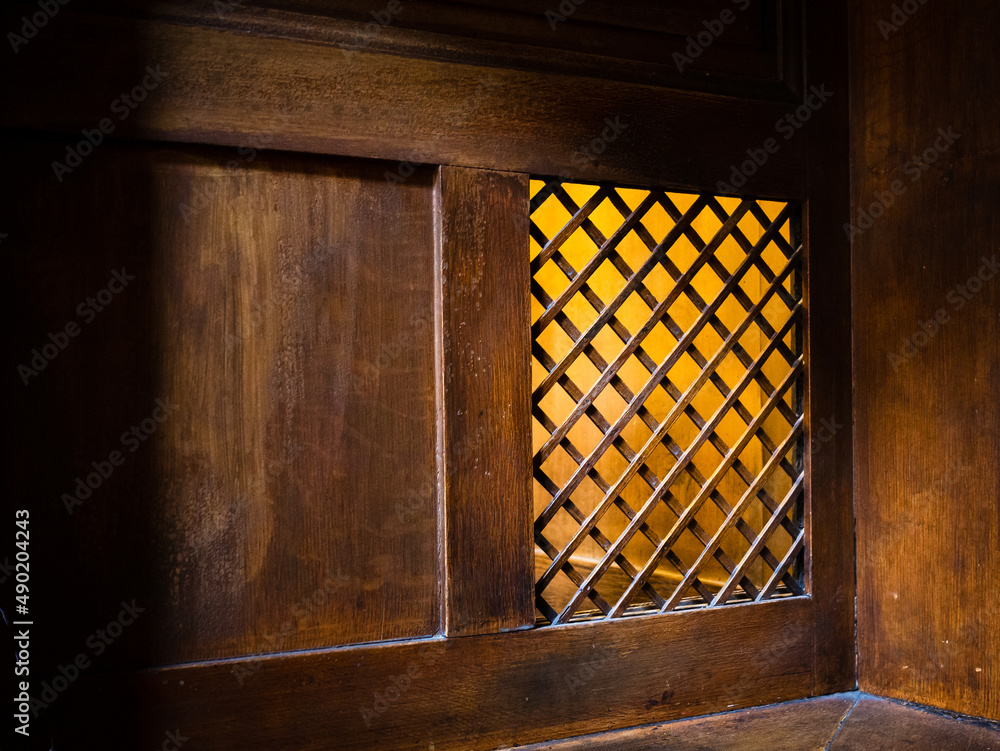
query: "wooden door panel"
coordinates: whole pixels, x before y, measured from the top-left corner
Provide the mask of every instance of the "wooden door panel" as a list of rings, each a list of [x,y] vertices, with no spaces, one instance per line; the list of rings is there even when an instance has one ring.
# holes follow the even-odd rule
[[[52,417],[51,429],[73,437],[67,451],[68,475],[51,479],[49,498],[55,500],[115,447],[132,459],[132,436],[119,446],[119,433],[154,409],[158,398],[176,406],[135,457],[82,504],[47,503],[49,523],[75,541],[80,565],[63,582],[85,597],[91,579],[114,597],[148,603],[147,634],[134,642],[131,661],[154,664],[421,636],[438,630],[432,172],[424,169],[399,184],[384,180],[385,164],[292,159],[231,151],[124,148],[109,144],[55,190],[48,163],[64,144],[9,142],[7,164],[22,175],[45,173],[20,200],[25,209],[6,224],[19,249],[12,271],[31,322],[19,336],[25,354],[76,315],[73,306],[119,267],[136,278],[92,325],[82,318],[78,342],[29,383],[33,399],[73,400],[73,410]],[[84,602],[67,624],[88,631],[115,603]],[[108,660],[124,659],[125,651],[109,651]]]
[[[31,384],[14,417],[27,425],[13,489],[37,507],[52,541],[71,552],[70,571],[54,556],[39,582],[51,592],[43,634],[54,649],[39,672],[52,676],[122,599],[148,601],[148,615],[44,719],[67,748],[159,745],[168,727],[181,729],[193,748],[497,748],[854,687],[849,427],[805,457],[805,564],[799,586],[766,603],[532,627],[535,615],[532,511],[530,178],[568,180],[789,202],[800,214],[802,275],[801,325],[806,331],[802,417],[789,440],[809,443],[822,417],[845,423],[851,404],[847,244],[839,230],[846,208],[842,6],[823,4],[810,20],[810,85],[830,84],[835,95],[818,110],[804,104],[785,75],[764,82],[753,69],[741,85],[641,79],[616,64],[574,68],[583,52],[523,56],[523,44],[458,29],[383,28],[376,43],[310,4],[234,4],[225,12],[167,2],[149,17],[66,11],[15,59],[4,89],[5,161],[24,186],[6,202],[1,230],[28,252],[7,256],[12,297],[26,314],[15,348],[26,354],[75,314],[73,307],[119,267],[135,269],[136,282]],[[70,514],[54,500],[156,399],[178,393],[177,409],[100,493]],[[167,79],[81,166],[59,182],[49,165],[108,113],[108,103],[151,61],[161,61]],[[486,1],[447,5],[454,12],[512,13]],[[776,124],[805,108],[810,117],[787,139]],[[733,549],[767,577],[749,539]],[[596,25],[610,5],[597,4],[577,21]],[[781,16],[793,48],[800,40],[793,13]],[[748,178],[738,191],[717,187],[737,172]],[[733,570],[706,557],[706,579]],[[799,553],[791,543],[771,551],[776,562]],[[723,517],[710,508],[698,523],[717,526]],[[675,19],[681,32],[698,19],[692,11]],[[41,457],[58,469],[40,483]],[[108,40],[123,40],[120,56],[107,53]]]

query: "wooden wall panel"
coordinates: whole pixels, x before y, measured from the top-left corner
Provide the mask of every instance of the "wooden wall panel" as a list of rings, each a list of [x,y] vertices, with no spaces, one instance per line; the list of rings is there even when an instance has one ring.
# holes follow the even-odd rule
[[[778,101],[794,101],[801,92],[802,65],[801,26],[803,0],[704,0],[695,4],[679,0],[595,0],[547,3],[536,0],[407,1],[399,0],[180,0],[74,0],[74,9],[121,15],[167,18],[200,25],[332,41],[345,48],[388,51],[416,57],[602,78]]]
[[[367,46],[386,48],[413,46],[425,56],[482,61],[485,54],[493,64],[581,75],[592,75],[688,89],[735,92],[791,101],[801,82],[796,79],[800,64],[785,67],[784,51],[795,46],[796,28],[787,26],[790,6],[799,7],[798,0],[704,0],[694,5],[678,0],[641,0],[623,4],[614,0],[590,0],[578,3],[540,3],[535,0],[512,2],[427,2],[377,6],[354,0],[259,0],[258,5],[281,11],[300,11],[352,21],[357,25],[344,24],[346,32]],[[692,46],[689,38],[701,34],[703,41]],[[679,67],[673,53],[683,56]]]
[[[751,606],[488,635],[369,646],[270,657],[255,662],[231,661],[167,668],[131,677],[107,676],[88,681],[86,690],[60,706],[58,718],[65,728],[87,728],[68,739],[69,750],[156,747],[167,728],[178,728],[191,740],[183,747],[192,751],[262,748],[284,751],[433,749],[437,751],[484,751],[616,728],[662,721],[808,696],[811,682],[811,638],[795,625],[810,620],[811,601],[797,598]],[[738,632],[743,640],[739,650],[719,649]],[[236,677],[253,665],[254,676],[241,686]],[[124,717],[111,717],[99,708],[122,707]]]
[[[144,79],[146,65],[161,66],[167,77],[126,119],[115,122],[115,136],[270,148],[397,160],[403,174],[416,162],[649,184],[670,188],[710,188],[730,178],[736,166],[750,159],[747,151],[776,136],[776,123],[796,109],[793,104],[699,94],[615,81],[411,58],[338,46],[339,37],[323,35],[323,25],[302,20],[285,28],[261,27],[262,36],[164,22],[90,16],[65,9],[47,32],[13,58],[10,76],[0,80],[0,94],[20,105],[0,111],[0,126],[78,131],[104,119],[116,98]],[[805,139],[789,138],[750,182],[748,189],[763,197],[801,198],[805,197]],[[75,64],[82,59],[95,61],[85,69]]]
[[[48,167],[62,142],[6,143],[6,167],[22,177],[18,213],[3,217],[13,251],[6,257],[14,294],[26,317],[14,349],[22,359],[70,319],[84,329],[60,357],[25,387],[17,487],[35,500],[49,537],[66,537],[74,569],[59,571],[51,597],[67,592],[58,642],[70,650],[123,600],[137,598],[148,630],[129,655],[132,661],[151,664],[395,639],[436,633],[439,625],[435,486],[434,255],[433,172],[421,170],[399,184],[383,178],[388,164],[309,161],[235,151],[153,150],[107,144],[59,185]],[[59,496],[117,447],[131,460],[129,425],[150,416],[159,399],[177,407],[134,452],[135,461],[128,461],[70,515]],[[72,307],[120,271],[135,278],[94,322],[79,319]],[[39,480],[33,457],[48,456],[55,470]],[[128,650],[108,650],[111,664],[128,656]],[[44,544],[56,567],[57,547]]]
[[[446,368],[465,363],[466,347],[497,339],[508,356],[516,347],[517,329],[491,330],[484,312],[452,311],[451,303],[476,308],[475,288],[453,287],[480,270],[476,252],[501,242],[480,242],[479,205],[516,254],[514,208],[527,173],[712,190],[770,138],[796,103],[746,82],[725,96],[620,80],[613,71],[509,64],[495,46],[438,38],[444,54],[428,49],[428,36],[397,44],[346,43],[343,23],[235,4],[214,21],[206,3],[190,15],[145,3],[104,16],[66,10],[14,57],[0,83],[8,174],[1,229],[11,253],[5,278],[26,322],[15,334],[15,351],[28,354],[119,266],[136,268],[135,295],[102,315],[14,406],[14,424],[30,424],[13,459],[13,490],[41,509],[54,553],[42,574],[50,671],[133,596],[149,605],[145,615],[46,719],[61,732],[59,747],[116,747],[95,717],[129,739],[117,746],[159,745],[171,725],[193,740],[186,748],[472,748],[524,743],[804,696],[854,682],[849,655],[849,511],[843,491],[846,432],[824,460],[822,530],[810,530],[829,577],[813,577],[813,597],[667,616],[479,635],[530,623],[530,582],[516,546],[503,561],[488,556],[516,537],[518,451],[498,440],[480,451],[483,467],[505,464],[495,480],[466,469],[449,477],[481,426],[458,408],[512,405],[519,397],[515,378],[495,393]],[[783,141],[744,189],[757,196],[821,201],[840,192],[842,161],[829,153],[844,111],[831,109],[827,127]],[[53,500],[118,440],[118,431],[176,391],[179,407],[100,497],[69,514]],[[67,143],[51,135],[95,128],[151,67],[166,75],[63,183],[51,174],[50,160],[63,158]],[[483,295],[493,309],[517,311],[518,267],[485,252],[482,266],[501,282]],[[810,239],[811,272],[843,292],[843,245]],[[810,383],[832,389],[825,403],[844,403],[846,357]],[[808,214],[820,239],[842,206]],[[839,4],[812,22],[818,31],[839,28]],[[843,354],[844,330],[831,335],[831,352]],[[235,147],[153,146],[156,141]],[[429,639],[443,622],[454,638]],[[155,666],[147,672],[115,673],[137,665]],[[820,55],[840,60],[834,43]],[[816,311],[831,317],[832,298]]]
[[[441,513],[445,633],[453,636],[527,627],[534,623],[534,580],[531,489],[530,318],[527,220],[529,208],[528,178],[524,175],[442,167],[437,176],[441,294],[441,449],[444,465]]]
[[[852,58],[853,166],[853,292],[855,301],[856,489],[858,528],[858,641],[862,690],[996,719],[1000,717],[1000,611],[994,585],[1000,573],[1000,297],[995,263],[1000,257],[1000,214],[993,209],[1000,197],[1000,99],[994,94],[1000,81],[1000,59],[991,50],[1000,30],[1000,8],[991,1],[917,4],[912,14],[895,11],[892,3],[855,2]]]

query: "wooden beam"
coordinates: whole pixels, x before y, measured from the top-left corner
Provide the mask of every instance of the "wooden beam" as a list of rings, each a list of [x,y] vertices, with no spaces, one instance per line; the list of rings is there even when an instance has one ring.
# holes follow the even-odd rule
[[[808,696],[811,688],[813,603],[804,597],[759,604],[489,635],[405,642],[169,667],[126,676],[89,674],[80,680],[86,685],[52,705],[57,727],[89,729],[93,748],[157,747],[168,727],[192,739],[192,749],[294,748],[298,751],[426,748],[473,751],[516,746],[628,726],[658,722]],[[75,729],[73,748],[89,748]],[[719,649],[739,633],[739,647]],[[131,717],[141,717],[134,732],[126,728]]]
[[[14,104],[0,112],[0,127],[35,128],[75,133],[96,128],[106,118],[113,129],[105,138],[140,138],[334,154],[393,160],[388,173],[406,173],[418,162],[692,189],[708,189],[730,180],[735,166],[750,160],[747,149],[761,149],[769,137],[781,146],[751,178],[744,189],[755,195],[778,198],[805,197],[805,138],[782,139],[775,124],[795,109],[795,104],[746,100],[615,81],[404,57],[382,52],[353,50],[331,43],[272,37],[151,20],[96,16],[64,9],[54,23],[8,61],[9,71],[0,82],[0,96]],[[123,109],[119,99],[145,80],[148,66],[166,75],[143,100]],[[9,28],[18,18],[8,12]]]

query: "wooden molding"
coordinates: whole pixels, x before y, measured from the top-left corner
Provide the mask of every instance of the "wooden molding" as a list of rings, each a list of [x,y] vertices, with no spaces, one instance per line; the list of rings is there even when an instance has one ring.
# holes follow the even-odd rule
[[[437,259],[439,282],[439,451],[443,464],[440,508],[444,633],[451,636],[525,628],[534,623],[534,584],[531,487],[530,332],[528,221],[528,176],[442,166],[437,175],[435,201],[439,221]]]
[[[92,744],[75,736],[72,748],[155,747],[166,728],[178,728],[192,739],[191,749],[295,748],[299,751],[327,749],[424,749],[476,751],[524,744],[810,696],[812,680],[811,599],[795,598],[753,605],[461,638],[424,640],[164,668],[131,676],[87,676],[88,687],[52,707],[60,710],[58,727],[91,729]],[[736,633],[741,637],[739,649],[720,650]]]
[[[59,20],[10,61],[11,71],[0,84],[5,100],[18,103],[2,111],[0,126],[78,133],[114,116],[112,104],[142,80],[147,66],[159,66],[168,76],[124,120],[114,119],[110,138],[138,138],[398,160],[401,172],[412,168],[412,163],[430,163],[684,189],[713,189],[749,158],[747,151],[776,136],[776,123],[794,109],[794,104],[738,99],[593,78],[485,67],[462,63],[408,58],[383,52],[357,51],[333,43],[269,37],[162,21],[80,14],[61,10]],[[767,169],[757,170],[743,190],[753,195],[786,199],[805,197],[805,138],[782,139],[780,150],[768,156]]]

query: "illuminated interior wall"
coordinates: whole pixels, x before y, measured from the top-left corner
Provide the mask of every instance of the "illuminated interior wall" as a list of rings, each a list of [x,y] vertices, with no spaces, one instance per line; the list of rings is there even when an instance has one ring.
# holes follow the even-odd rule
[[[551,197],[531,214],[536,224],[549,239],[571,218],[563,204]],[[588,282],[605,305],[625,286],[623,277],[607,259]],[[582,268],[598,248],[584,232],[576,231],[562,248],[562,253],[576,271]],[[643,342],[642,347],[659,365],[678,342],[661,320]],[[616,315],[632,335],[650,319],[650,309],[634,292]],[[538,336],[537,341],[557,362],[571,349],[572,340],[555,321]],[[558,426],[576,404],[558,384],[538,404]],[[561,487],[578,465],[561,446],[542,464],[546,473]],[[567,435],[585,457],[603,435],[593,422],[584,416]],[[567,277],[551,259],[535,274],[535,279],[553,299],[570,283]],[[546,538],[561,549],[580,524],[563,509],[545,530]],[[687,352],[668,373],[669,380],[683,393],[702,370]],[[713,301],[725,282],[706,264],[693,279],[693,287],[706,303]],[[563,310],[582,332],[598,317],[598,311],[578,293]],[[632,230],[617,248],[634,271],[651,255],[647,246]],[[691,403],[704,420],[709,420],[725,397],[708,381]],[[607,238],[623,223],[622,214],[606,199],[590,217]],[[622,414],[627,403],[608,385],[593,403],[611,424]],[[582,354],[566,373],[585,393],[599,377],[599,370]],[[667,313],[685,331],[698,319],[699,311],[687,295],[681,294]],[[659,203],[641,221],[658,243],[675,224]],[[583,513],[590,513],[604,494],[588,477],[571,496]],[[700,252],[683,234],[667,254],[683,273]],[[633,355],[618,373],[636,394],[651,374]],[[727,237],[715,254],[728,271],[734,270],[747,255],[734,238]],[[592,342],[606,361],[611,362],[625,345],[608,326]],[[612,482],[629,464],[619,452],[610,447],[595,467]],[[657,300],[665,299],[675,282],[660,264],[644,281]],[[691,224],[706,244],[717,233],[723,222],[706,207]],[[638,533],[625,549],[625,556],[640,569],[653,554],[653,545]],[[747,316],[737,299],[728,296],[716,315],[730,332]],[[688,447],[699,431],[694,422],[683,414],[668,432],[682,450]],[[574,565],[586,572],[605,552],[589,537],[571,558]],[[706,441],[693,460],[704,477],[711,477],[723,456]],[[731,410],[716,431],[730,448],[748,425]],[[740,457],[751,473],[758,473],[771,454],[754,438]],[[709,361],[724,341],[709,324],[694,338],[694,344]],[[685,565],[690,566],[705,547],[686,530],[674,550]],[[612,507],[597,525],[613,541],[626,526],[628,519],[618,508]],[[701,489],[689,473],[683,472],[670,491],[686,507]],[[748,487],[731,469],[717,489],[734,506]],[[652,433],[637,415],[621,435],[638,452]],[[731,389],[747,370],[731,352],[716,371]],[[650,486],[637,478],[626,487],[622,497],[637,511],[651,494]],[[717,530],[725,517],[711,500],[695,516],[710,536]],[[768,283],[755,267],[739,283],[753,303],[759,300]],[[666,416],[675,401],[659,387],[645,404],[659,422]],[[750,326],[739,341],[750,355],[756,358],[768,341],[757,326]],[[675,463],[675,457],[661,444],[647,463],[661,479]],[[762,369],[772,384],[778,385],[788,372],[787,362],[775,352]],[[678,518],[661,502],[648,523],[663,536]],[[788,319],[788,308],[774,296],[762,311],[776,330]],[[748,411],[755,416],[768,397],[755,383],[739,398]],[[779,469],[767,481],[767,491],[780,501],[791,487],[792,480]],[[710,588],[722,586],[729,573],[713,559],[700,578]],[[788,423],[773,411],[763,428],[778,444],[789,431]],[[770,512],[757,500],[742,518],[759,531]],[[738,224],[749,240],[756,245],[765,231],[749,213]],[[736,560],[748,547],[745,537],[731,529],[724,546]],[[598,190],[593,185],[565,184],[567,192],[581,206]],[[763,258],[775,273],[783,268],[787,259],[773,243],[763,252]],[[782,531],[767,545],[780,560],[792,539]],[[676,583],[681,573],[664,558],[655,575]],[[698,196],[672,192],[667,196],[685,213]],[[648,193],[643,190],[617,190],[633,210]],[[535,452],[550,435],[536,418],[533,422],[533,447]],[[535,481],[535,516],[552,497]],[[616,598],[614,575],[598,583],[603,596]],[[748,574],[756,584],[771,573],[761,561]],[[773,220],[785,204],[760,201],[760,205]],[[533,388],[547,375],[544,367],[533,358]],[[719,197],[722,207],[730,214],[739,204],[739,199]],[[783,399],[795,411],[798,387],[793,387]],[[536,558],[539,573],[551,562],[539,549]],[[794,351],[798,332],[794,326],[784,341]],[[532,321],[544,311],[542,305],[533,297]],[[793,273],[784,284],[791,293],[797,281]],[[532,259],[541,249],[533,237],[531,244]],[[570,592],[576,588],[563,573],[559,574]],[[532,196],[544,185],[542,181],[532,181]],[[790,241],[787,221],[780,233]],[[800,460],[793,452],[787,455],[792,464]]]

